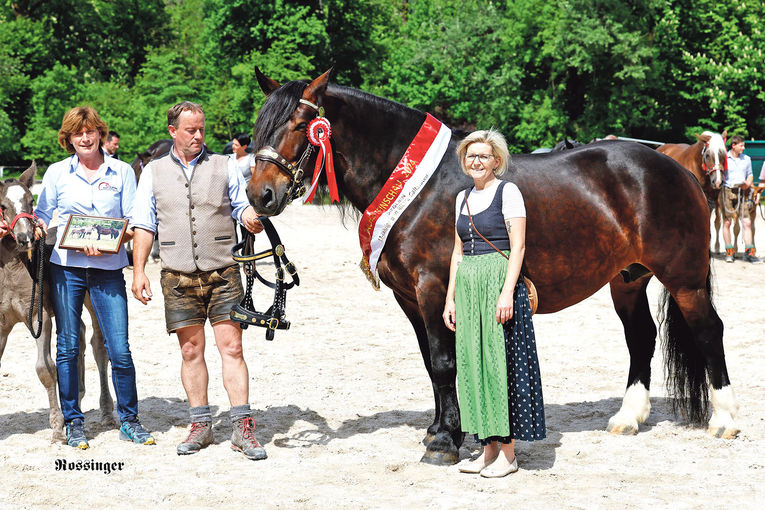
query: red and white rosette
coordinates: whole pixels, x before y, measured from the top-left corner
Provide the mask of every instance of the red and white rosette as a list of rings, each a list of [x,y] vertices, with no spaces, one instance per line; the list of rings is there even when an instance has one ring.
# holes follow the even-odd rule
[[[330,198],[332,202],[339,201],[339,195],[335,177],[332,150],[330,142],[331,130],[331,126],[329,120],[325,117],[320,116],[312,120],[307,127],[307,136],[308,140],[311,144],[320,148],[316,160],[311,186],[304,202],[311,203],[314,197],[322,167],[326,166],[328,186],[330,194]]]

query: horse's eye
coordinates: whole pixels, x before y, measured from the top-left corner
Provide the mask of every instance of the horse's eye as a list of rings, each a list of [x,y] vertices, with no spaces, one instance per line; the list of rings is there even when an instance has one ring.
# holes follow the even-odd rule
[[[295,127],[295,131],[303,131],[307,128],[307,124],[305,122],[301,122]]]

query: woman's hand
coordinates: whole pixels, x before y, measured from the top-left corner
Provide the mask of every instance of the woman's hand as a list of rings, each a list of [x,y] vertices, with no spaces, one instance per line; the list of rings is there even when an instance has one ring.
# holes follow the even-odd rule
[[[444,309],[443,315],[443,319],[446,327],[452,331],[456,331],[456,310],[455,301],[452,299],[447,299]]]
[[[503,324],[513,317],[513,297],[512,292],[507,292],[503,290],[498,299],[496,311],[496,319],[498,323]]]
[[[91,245],[88,245],[83,247],[81,251],[85,253],[88,256],[100,256],[104,254],[98,250],[95,246]]]
[[[39,240],[42,236],[44,232],[47,236],[47,226],[44,221],[38,218],[34,230],[34,234],[35,240]]]
[[[0,224],[0,239],[1,239],[9,233],[9,231],[7,227],[3,225]]]

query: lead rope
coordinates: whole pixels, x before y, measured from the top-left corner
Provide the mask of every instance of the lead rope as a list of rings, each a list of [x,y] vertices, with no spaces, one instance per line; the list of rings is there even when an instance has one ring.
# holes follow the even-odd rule
[[[35,242],[32,259],[33,263],[37,258],[36,270],[37,268],[36,277],[33,277],[32,291],[27,326],[34,339],[39,338],[42,332],[43,320],[43,294],[46,236],[43,230],[41,238]],[[35,329],[33,322],[35,303],[35,295],[37,295],[37,332]]]

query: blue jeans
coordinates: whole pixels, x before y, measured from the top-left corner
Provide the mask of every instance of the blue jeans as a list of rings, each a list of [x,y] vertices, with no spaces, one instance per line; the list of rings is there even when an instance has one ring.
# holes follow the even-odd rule
[[[57,329],[57,347],[56,360],[61,407],[64,418],[67,423],[76,418],[85,419],[79,405],[79,387],[78,368],[80,323],[85,295],[89,291],[98,323],[104,336],[107,353],[112,366],[112,379],[117,401],[117,411],[121,421],[137,421],[138,405],[135,370],[128,342],[128,322],[126,288],[122,270],[106,270],[90,268],[67,267],[50,263],[51,292]]]

